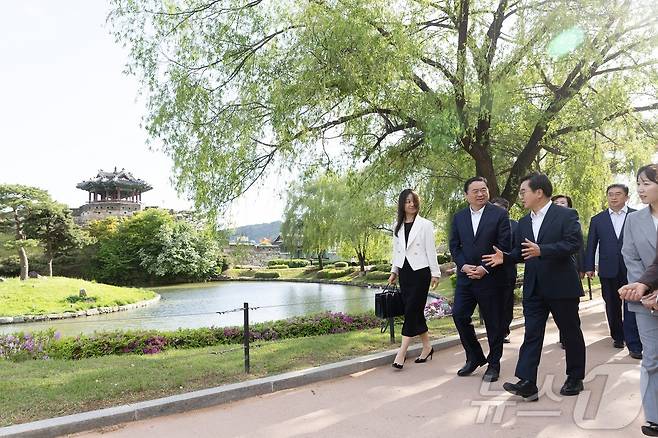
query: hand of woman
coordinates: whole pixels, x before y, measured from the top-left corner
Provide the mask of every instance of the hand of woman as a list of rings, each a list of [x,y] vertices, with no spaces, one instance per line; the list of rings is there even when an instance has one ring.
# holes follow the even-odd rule
[[[432,277],[431,279],[431,283],[430,287],[431,289],[435,289],[439,283],[440,279],[439,277]]]
[[[618,292],[619,292],[621,298],[627,301],[640,301],[643,296],[649,289],[647,285],[640,283],[635,282],[621,287]]]
[[[395,273],[391,273],[390,277],[389,275],[388,283],[389,285],[393,285],[396,284],[397,280],[397,276]]]

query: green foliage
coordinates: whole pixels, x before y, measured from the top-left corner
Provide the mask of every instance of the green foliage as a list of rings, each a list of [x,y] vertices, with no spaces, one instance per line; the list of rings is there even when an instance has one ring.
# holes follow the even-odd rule
[[[446,253],[438,254],[437,255],[437,260],[439,264],[443,264],[451,262],[452,260],[451,254],[448,252],[444,252]]]
[[[287,261],[287,265],[291,268],[296,268],[305,267],[309,265],[309,261],[304,259],[293,259]]]
[[[273,259],[267,262],[267,264],[268,268],[269,266],[278,265],[282,265],[287,263],[287,260],[285,259]]]
[[[279,278],[280,274],[278,272],[258,271],[254,273],[254,277],[260,279],[272,279]]]
[[[346,276],[351,274],[354,272],[352,268],[347,268],[343,269],[325,269],[318,271],[316,275],[318,279],[334,279]]]
[[[49,275],[53,276],[52,267],[52,261],[55,257],[64,255],[74,249],[79,248],[90,240],[88,235],[81,230],[73,221],[70,209],[65,205],[52,202],[39,204],[31,209],[25,220],[24,227],[27,238],[38,240],[45,250],[45,255],[49,263]]]
[[[553,0],[530,0],[522,2],[403,0],[394,4],[383,0],[324,2],[243,2],[238,0],[193,3],[113,0],[109,19],[116,38],[130,49],[129,71],[139,77],[148,100],[147,129],[174,159],[179,187],[191,193],[203,209],[219,210],[270,170],[281,166],[354,168],[357,163],[368,166],[362,180],[375,180],[381,188],[412,186],[424,192],[430,209],[447,208],[443,223],[450,223],[451,204],[461,197],[460,184],[474,173],[488,177],[492,195],[501,194],[515,202],[519,177],[529,170],[544,170],[559,181],[560,190],[574,195],[586,222],[605,184],[616,175],[625,174],[650,157],[657,129],[655,91],[658,80],[654,52],[658,29],[650,20],[656,13],[654,1]],[[565,44],[565,35],[578,35],[577,43]],[[339,141],[341,148],[326,147]]]
[[[203,280],[215,274],[217,270],[222,268],[223,263],[215,237],[211,232],[196,227],[184,220],[175,219],[168,211],[156,209],[149,209],[127,218],[120,220],[113,218],[91,223],[88,233],[96,240],[94,262],[91,276],[103,282],[118,284],[131,284],[160,283],[180,280],[185,281]]]
[[[335,268],[344,268],[348,267],[348,263],[346,262],[335,262],[334,265]]]
[[[387,264],[379,264],[374,266],[370,268],[370,272],[373,272],[378,271],[383,272],[390,273],[391,269],[391,264],[389,263],[385,263]]]
[[[371,271],[373,270],[366,272],[366,279],[369,280],[385,280],[389,278],[391,274],[389,273],[391,272],[377,271]]]
[[[104,332],[62,339],[56,342],[47,344],[47,351],[51,358],[73,360],[110,355],[133,354],[155,354],[170,349],[196,348],[215,345],[241,343],[244,336],[242,327],[213,327],[196,329],[182,329],[172,332],[142,331],[128,331]],[[251,342],[333,334],[379,327],[381,323],[373,314],[364,314],[346,315],[342,313],[325,312],[319,314],[296,317],[284,320],[254,324],[250,326],[250,338]]]
[[[29,263],[26,248],[35,247],[39,242],[28,238],[24,229],[26,220],[31,211],[43,204],[52,202],[49,195],[46,191],[33,187],[21,185],[0,184],[0,231],[6,232],[10,231],[15,235],[15,240],[6,242],[5,245],[10,245],[18,250],[20,265],[20,276],[22,280],[26,280],[29,268]]]
[[[290,267],[286,264],[281,264],[283,265],[268,265],[267,269],[287,269]]]

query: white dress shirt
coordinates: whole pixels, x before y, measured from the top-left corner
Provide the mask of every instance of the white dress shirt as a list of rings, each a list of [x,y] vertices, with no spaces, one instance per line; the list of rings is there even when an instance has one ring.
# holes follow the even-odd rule
[[[658,218],[656,216],[652,216],[653,222],[656,229],[658,232]]]
[[[550,201],[535,214],[532,210],[530,214],[532,223],[533,235],[536,243],[538,235],[546,213],[552,204]]]
[[[473,233],[474,237],[477,233],[477,230],[481,219],[484,208],[484,206],[475,212],[472,208],[473,207],[469,207],[471,215],[471,218],[473,230]]]
[[[624,224],[627,213],[627,206],[625,206],[618,212],[614,212],[611,208],[609,211],[610,216],[617,238],[619,238]]]

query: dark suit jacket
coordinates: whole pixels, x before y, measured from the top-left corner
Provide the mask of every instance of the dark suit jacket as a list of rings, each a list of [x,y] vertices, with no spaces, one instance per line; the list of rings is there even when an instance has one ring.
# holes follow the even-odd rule
[[[541,256],[525,261],[525,267],[523,291],[524,299],[533,296],[539,296],[549,299],[571,298],[579,297],[584,294],[576,266],[576,256],[582,244],[582,233],[577,212],[572,209],[558,206],[551,204],[544,217],[536,242],[533,233],[530,213],[519,220],[516,239],[518,243],[509,254],[505,254],[505,261],[524,262],[521,252],[522,248],[521,244],[526,239],[539,244]]]
[[[603,278],[615,278],[620,275],[626,276],[626,269],[621,252],[623,244],[623,227],[619,238],[617,238],[610,215],[609,210],[607,209],[592,217],[590,222],[584,268],[585,272],[590,271],[594,271],[596,250],[598,245],[599,253],[599,276]],[[628,208],[627,214],[636,210]]]
[[[638,281],[641,283],[648,285],[650,289],[649,292],[658,289],[658,251],[656,257],[651,265],[647,269],[643,275]],[[657,249],[658,247],[658,239],[657,241]]]
[[[452,257],[457,266],[457,286],[472,285],[485,288],[496,288],[504,286],[506,278],[504,268],[500,266],[495,268],[486,267],[482,262],[482,256],[493,252],[494,245],[504,251],[509,251],[511,247],[511,237],[509,217],[507,211],[488,202],[484,208],[475,237],[473,233],[470,208],[468,207],[457,212],[453,219],[449,244]],[[482,265],[489,273],[479,280],[471,280],[461,271],[463,264]]]

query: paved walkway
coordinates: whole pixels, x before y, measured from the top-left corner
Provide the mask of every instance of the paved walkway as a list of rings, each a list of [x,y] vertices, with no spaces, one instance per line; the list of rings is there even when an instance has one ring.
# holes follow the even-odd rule
[[[553,323],[549,322],[540,369],[539,381],[542,393],[538,402],[527,403],[502,391],[502,383],[507,380],[517,381],[513,375],[524,328],[513,331],[511,344],[505,346],[500,381],[490,384],[481,382],[482,368],[471,377],[456,377],[456,371],[463,364],[464,356],[460,346],[435,353],[433,361],[418,365],[408,360],[403,370],[398,373],[389,367],[376,368],[346,377],[197,411],[131,423],[106,430],[77,434],[80,438],[102,437],[111,438],[153,436],[160,437],[362,437],[449,437],[453,438],[482,437],[540,437],[555,438],[588,437],[641,437],[640,427],[644,422],[639,393],[639,362],[629,357],[626,350],[614,349],[608,331],[602,304],[581,312],[587,348],[588,372],[585,385],[586,391],[577,397],[561,397],[558,392],[564,380],[564,352],[557,344],[557,331]]]

